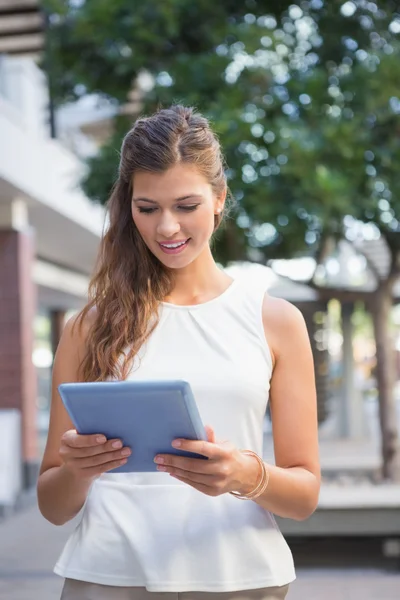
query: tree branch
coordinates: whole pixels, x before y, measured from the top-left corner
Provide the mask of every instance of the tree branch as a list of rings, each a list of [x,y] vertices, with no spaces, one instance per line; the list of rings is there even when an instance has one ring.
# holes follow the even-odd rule
[[[399,277],[400,277],[400,250],[398,250],[389,246],[391,251],[391,262],[389,276],[395,280]]]

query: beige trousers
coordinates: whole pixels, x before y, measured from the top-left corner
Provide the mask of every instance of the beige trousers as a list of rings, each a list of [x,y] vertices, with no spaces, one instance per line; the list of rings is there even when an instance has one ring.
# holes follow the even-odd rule
[[[62,591],[61,600],[284,600],[289,589],[289,585],[232,592],[149,592],[143,587],[125,587],[101,585],[70,579],[66,579]]]

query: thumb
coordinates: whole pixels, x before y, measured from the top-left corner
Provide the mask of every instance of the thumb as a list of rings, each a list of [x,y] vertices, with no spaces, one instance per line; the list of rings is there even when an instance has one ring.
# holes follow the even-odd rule
[[[214,431],[212,427],[208,425],[205,425],[205,429],[208,441],[208,442],[212,443],[216,443],[216,440]]]

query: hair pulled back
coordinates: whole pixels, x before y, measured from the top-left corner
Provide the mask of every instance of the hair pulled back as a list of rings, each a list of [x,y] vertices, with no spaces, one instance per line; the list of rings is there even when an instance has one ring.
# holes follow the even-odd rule
[[[87,322],[86,353],[81,364],[80,377],[83,381],[122,380],[126,378],[138,351],[157,325],[159,304],[172,290],[172,273],[149,250],[140,235],[132,219],[131,206],[133,176],[137,171],[163,172],[180,163],[194,165],[208,181],[217,195],[223,192],[226,186],[226,178],[220,145],[207,120],[191,108],[176,105],[166,109],[162,109],[148,117],[139,118],[123,140],[118,175],[108,203],[109,213],[109,226],[101,241],[95,270],[90,282],[88,302],[75,321],[81,326]],[[215,231],[223,219],[221,214],[215,216]]]

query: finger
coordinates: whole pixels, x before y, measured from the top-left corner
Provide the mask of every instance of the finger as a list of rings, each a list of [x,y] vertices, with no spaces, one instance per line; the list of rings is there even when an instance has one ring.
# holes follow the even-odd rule
[[[206,425],[205,428],[208,440],[208,442],[212,443],[216,443],[215,433],[212,427],[208,425]]]
[[[168,468],[178,468],[188,472],[211,475],[215,469],[215,462],[196,458],[190,458],[168,454],[166,455],[157,455],[154,460],[157,465]]]
[[[68,454],[72,454],[73,458],[83,458],[103,454],[106,452],[112,452],[116,450],[121,450],[123,447],[122,441],[118,439],[111,439],[113,440],[108,440],[105,444],[97,445],[98,446],[71,448],[73,447],[68,446]],[[61,450],[61,455],[66,453]]]
[[[162,471],[164,470],[170,474],[175,476],[184,478],[191,482],[203,485],[211,488],[215,486],[218,480],[218,476],[213,474],[205,474],[197,473],[173,467],[160,467],[159,470]]]
[[[69,430],[64,433],[61,439],[64,443],[73,448],[78,448],[97,447],[107,442],[107,438],[103,434],[99,434],[85,435],[78,434],[76,430]]]
[[[177,439],[172,442],[172,446],[177,449],[194,453],[200,454],[207,457],[211,459],[216,459],[224,457],[224,449],[218,444],[207,441],[199,440],[193,440]]]
[[[170,476],[172,477],[187,484],[201,492],[205,494],[211,496],[215,496],[219,494],[212,488],[208,486],[202,484],[196,483],[184,477],[172,475]]]
[[[82,473],[83,473],[85,477],[90,477],[104,473],[123,465],[127,463],[127,458],[122,459],[111,461],[103,465],[82,469]]]
[[[76,461],[78,468],[82,469],[89,468],[105,464],[112,461],[123,459],[132,454],[129,448],[124,449],[111,452],[105,452],[94,456],[72,459]]]

